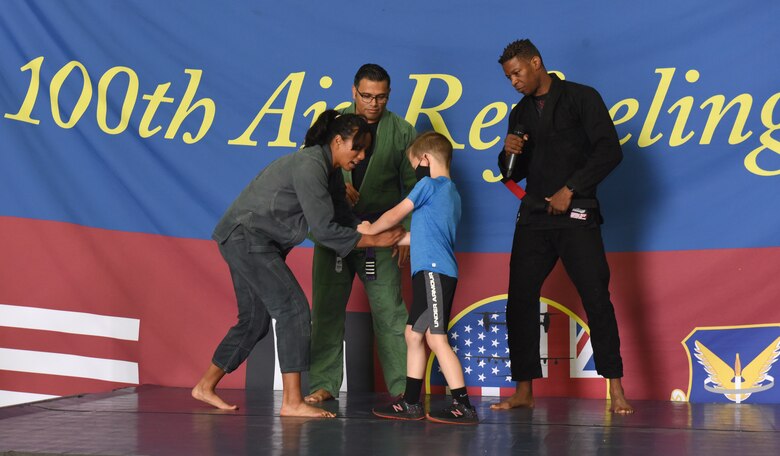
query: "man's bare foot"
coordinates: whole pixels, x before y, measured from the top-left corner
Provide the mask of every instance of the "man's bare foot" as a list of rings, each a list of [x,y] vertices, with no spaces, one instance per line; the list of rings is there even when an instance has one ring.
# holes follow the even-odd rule
[[[493,404],[489,407],[493,410],[506,410],[514,408],[534,408],[534,401],[531,381],[521,381],[517,383],[515,394],[497,404]]]
[[[608,379],[611,401],[610,412],[617,414],[631,414],[635,412],[635,409],[627,402],[622,385],[621,378],[615,379]]]
[[[309,405],[302,402],[296,405],[289,405],[283,404],[280,412],[280,416],[287,417],[307,417],[330,418],[337,416],[333,413],[323,409]]]
[[[238,405],[229,405],[216,394],[214,390],[206,388],[199,384],[192,389],[192,397],[219,409],[224,410],[238,410]]]
[[[311,394],[305,397],[305,402],[310,404],[322,402],[334,399],[334,397],[331,393],[326,390],[322,389],[318,389],[318,390]]]
[[[514,408],[534,408],[534,401],[533,397],[526,396],[516,392],[510,397],[496,404],[493,404],[489,407],[493,410],[508,410]]]

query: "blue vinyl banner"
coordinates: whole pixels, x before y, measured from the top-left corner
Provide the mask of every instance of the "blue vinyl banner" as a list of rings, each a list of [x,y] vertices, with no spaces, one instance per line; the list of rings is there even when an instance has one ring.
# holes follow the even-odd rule
[[[778,246],[780,219],[776,198],[780,168],[777,104],[778,6],[770,2],[662,2],[642,5],[613,2],[559,2],[544,6],[523,2],[448,2],[446,6],[408,2],[323,3],[196,2],[5,1],[0,18],[2,136],[0,214],[66,221],[89,226],[183,237],[208,238],[216,220],[246,182],[269,161],[298,147],[308,126],[320,111],[349,100],[352,75],[364,61],[385,65],[393,78],[389,108],[422,130],[435,128],[451,138],[456,148],[453,176],[463,190],[465,222],[458,242],[461,251],[508,251],[516,202],[496,181],[496,155],[501,148],[509,108],[520,98],[507,82],[496,60],[506,43],[520,37],[531,37],[540,49],[548,69],[598,89],[611,110],[623,145],[626,160],[601,187],[608,250],[634,251]]]

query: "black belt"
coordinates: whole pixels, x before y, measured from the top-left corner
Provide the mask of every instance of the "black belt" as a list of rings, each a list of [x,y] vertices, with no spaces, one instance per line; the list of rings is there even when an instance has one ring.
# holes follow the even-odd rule
[[[376,263],[376,252],[374,247],[366,247],[364,253],[364,265],[365,279],[371,281],[376,280],[377,276]],[[335,272],[340,274],[343,270],[343,258],[337,255],[335,259]]]
[[[377,279],[376,254],[375,248],[371,247],[365,248],[364,271],[366,280],[372,281]],[[361,220],[373,223],[386,211],[381,211],[360,215],[358,216]]]

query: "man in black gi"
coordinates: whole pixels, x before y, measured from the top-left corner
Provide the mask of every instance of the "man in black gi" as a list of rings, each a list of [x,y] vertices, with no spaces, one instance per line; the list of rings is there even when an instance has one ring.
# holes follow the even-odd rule
[[[506,314],[512,377],[517,383],[514,395],[490,408],[534,407],[532,380],[542,377],[540,354],[540,295],[542,285],[559,258],[580,295],[587,316],[597,373],[608,379],[612,413],[631,414],[635,410],[626,400],[621,381],[623,370],[617,324],[608,289],[610,275],[600,231],[602,220],[596,197],[596,187],[622,160],[622,152],[613,122],[599,93],[593,88],[559,79],[555,74],[548,74],[538,50],[528,39],[515,41],[507,46],[499,60],[506,76],[514,88],[525,96],[510,113],[508,133],[503,151],[499,154],[498,163],[504,176],[516,182],[525,178],[527,195],[519,210],[510,260],[510,279]],[[516,165],[510,175],[505,164],[510,154],[515,154]]]

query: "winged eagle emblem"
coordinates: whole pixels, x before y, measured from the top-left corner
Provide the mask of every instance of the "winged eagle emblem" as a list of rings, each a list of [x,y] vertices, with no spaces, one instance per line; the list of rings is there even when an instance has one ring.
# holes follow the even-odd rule
[[[768,380],[773,384],[775,379],[767,374],[780,355],[780,337],[778,337],[744,368],[741,367],[739,353],[736,354],[735,362],[733,367],[726,363],[700,342],[698,340],[694,341],[696,357],[708,375],[705,385],[707,390],[725,395],[729,400],[739,403],[745,400],[754,392],[768,389],[764,382]]]

